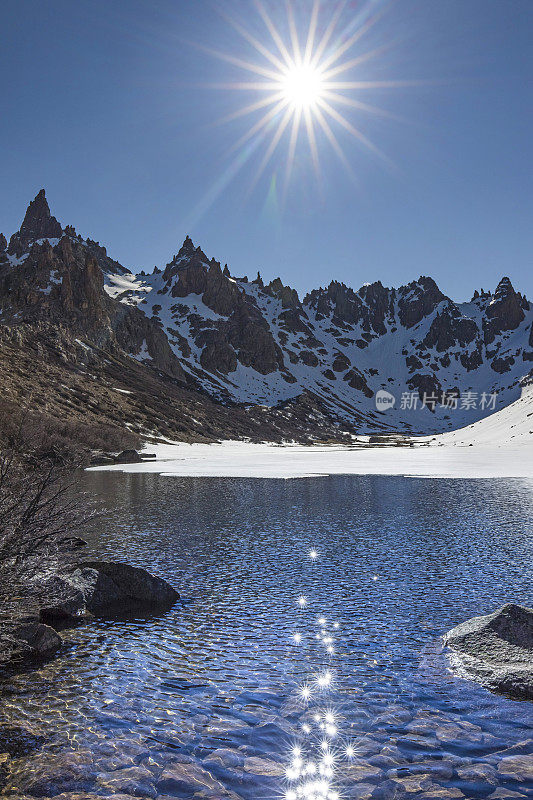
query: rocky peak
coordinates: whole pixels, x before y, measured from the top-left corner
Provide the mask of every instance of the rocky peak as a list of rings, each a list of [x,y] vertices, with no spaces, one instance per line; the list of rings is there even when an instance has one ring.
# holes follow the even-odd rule
[[[341,324],[354,324],[360,319],[361,300],[352,289],[337,281],[331,281],[327,289],[323,288],[311,291],[304,299],[304,305],[307,305],[316,310],[317,320],[332,315],[335,321]]]
[[[393,311],[394,291],[384,287],[380,281],[365,285],[359,290],[358,294],[368,306],[368,320],[374,331],[381,335],[385,333],[386,329],[384,324],[386,316],[393,317]]]
[[[514,288],[509,277],[504,276],[497,285],[494,296],[494,301],[500,301],[509,296],[515,294]]]
[[[326,289],[314,290],[306,296],[304,303],[315,309],[318,320],[330,316],[334,324],[342,328],[360,323],[364,331],[371,337],[375,334],[382,335],[386,330],[384,323],[386,315],[393,313],[393,306],[394,292],[386,288],[378,281],[374,283],[365,285],[357,292],[343,284],[333,280]]]
[[[293,309],[300,308],[300,301],[297,291],[288,286],[284,285],[279,277],[272,281],[266,286],[264,288],[265,293],[277,298],[281,301],[283,308],[291,308]]]
[[[399,317],[401,324],[408,328],[411,328],[418,324],[422,319],[428,315],[446,298],[440,290],[435,282],[432,278],[425,276],[421,276],[418,280],[400,288],[399,293]]]
[[[163,273],[164,280],[168,283],[177,275],[179,271],[189,267],[201,267],[205,268],[204,265],[208,263],[208,258],[199,246],[195,247],[190,237],[187,235],[179,251],[167,265]]]
[[[369,305],[383,305],[387,303],[389,298],[389,290],[382,286],[381,280],[376,282],[364,284],[358,291],[359,296],[363,298]]]
[[[57,219],[51,215],[50,209],[45,194],[45,190],[42,188],[28,207],[23,222],[19,231],[12,236],[9,244],[8,253],[18,257],[28,250],[30,245],[37,240],[42,239],[60,238],[63,234],[63,230]]]
[[[9,263],[9,262],[6,250],[7,246],[7,241],[4,235],[0,233],[0,267],[3,267]]]
[[[193,242],[189,235],[186,235],[182,245],[177,254],[173,260],[192,259],[196,254],[201,256],[205,260],[207,261],[207,258],[199,246],[196,248]]]
[[[487,320],[484,326],[485,332],[485,342],[490,343],[494,340],[495,336],[503,331],[512,330],[516,329],[525,318],[522,296],[515,291],[509,278],[503,277],[497,287],[494,295],[486,310]]]

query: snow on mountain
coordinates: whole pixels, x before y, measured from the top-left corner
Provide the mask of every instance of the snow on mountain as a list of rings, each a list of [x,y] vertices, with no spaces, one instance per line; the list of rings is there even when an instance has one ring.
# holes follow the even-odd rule
[[[277,279],[265,287],[260,277],[253,281],[231,276],[228,269],[208,257],[187,238],[176,257],[162,271],[140,276],[107,276],[107,291],[122,302],[139,307],[164,330],[184,369],[219,401],[274,406],[306,391],[316,395],[332,414],[356,424],[362,433],[397,428],[410,432],[437,432],[464,426],[512,402],[520,395],[520,380],[531,371],[533,308],[504,277],[493,294],[477,294],[469,303],[457,304],[442,294],[432,279],[424,277],[396,290],[369,283],[356,292],[334,281],[325,289],[314,290],[301,302],[296,292]],[[393,408],[376,408],[376,393],[385,391],[395,397]]]
[[[438,437],[438,443],[444,445],[480,446],[497,447],[510,447],[517,448],[526,447],[531,452],[533,441],[533,384],[523,386],[520,397],[508,406],[487,417],[459,430],[447,432]],[[517,450],[517,458],[522,457]]]
[[[265,286],[259,274],[255,280],[234,276],[187,238],[176,256],[160,271],[135,274],[108,256],[106,248],[53,218],[42,189],[29,206],[20,230],[8,241],[0,234],[0,320],[13,324],[44,319],[59,323],[98,342],[107,341],[140,362],[199,388],[223,405],[282,407],[295,398],[307,395],[332,417],[364,434],[397,429],[409,433],[435,433],[461,428],[507,406],[520,396],[521,383],[533,366],[533,306],[503,277],[494,292],[476,292],[469,303],[455,303],[442,293],[433,279],[425,276],[397,289],[384,287],[380,282],[366,283],[357,291],[335,281],[301,298],[278,278]]]

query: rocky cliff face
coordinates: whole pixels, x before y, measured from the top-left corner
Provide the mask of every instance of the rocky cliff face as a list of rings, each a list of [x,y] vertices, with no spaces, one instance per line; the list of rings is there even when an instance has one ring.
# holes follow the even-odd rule
[[[126,306],[113,300],[104,289],[104,274],[100,265],[111,267],[116,276],[127,271],[107,257],[104,249],[90,239],[89,244],[76,235],[73,228],[63,229],[50,212],[43,189],[29,206],[20,230],[12,236],[3,264],[0,260],[0,298],[1,320],[3,324],[38,323],[59,324],[70,330],[73,335],[85,337],[99,346],[113,351],[119,349],[137,357],[149,358],[153,364],[173,377],[186,380],[179,359],[171,350],[167,337],[161,328],[135,307]]]
[[[379,282],[364,285],[357,291],[335,281],[301,298],[278,278],[265,286],[260,276],[253,281],[232,276],[230,269],[209,257],[187,237],[176,256],[161,270],[136,276],[108,256],[106,249],[97,242],[80,237],[71,226],[62,229],[49,210],[43,191],[39,193],[28,209],[20,231],[12,236],[8,247],[4,237],[0,238],[0,322],[9,325],[37,321],[60,324],[112,352],[125,353],[142,365],[157,370],[211,397],[216,403],[282,409],[286,403],[305,396],[342,425],[353,425],[363,433],[396,428],[416,432],[435,432],[467,424],[517,398],[520,380],[530,372],[533,355],[533,307],[504,277],[493,294],[477,291],[469,303],[455,303],[441,292],[434,280],[425,276],[397,289],[388,289]],[[384,391],[395,398],[385,412],[375,398]]]
[[[35,198],[29,205],[22,224],[20,230],[11,237],[8,249],[8,254],[20,257],[34,242],[45,239],[52,239],[60,238],[63,233],[62,227],[56,218],[52,216],[45,196],[45,190],[41,189]]]

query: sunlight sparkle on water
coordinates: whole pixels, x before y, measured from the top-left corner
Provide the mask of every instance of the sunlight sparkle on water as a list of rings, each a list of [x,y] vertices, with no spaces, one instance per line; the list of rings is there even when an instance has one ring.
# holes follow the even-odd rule
[[[339,735],[342,743],[342,736],[338,731],[338,715],[334,707],[329,704],[323,706],[325,698],[333,686],[335,673],[329,669],[320,669],[320,662],[313,676],[298,686],[298,694],[312,713],[313,726],[305,722],[301,726],[302,735],[290,751],[285,776],[290,785],[284,794],[285,800],[338,800],[340,794],[332,787],[336,759],[342,758],[342,747],[336,747],[332,753],[333,740]],[[326,653],[332,655],[334,638],[327,633],[327,617],[322,615],[314,619],[314,624],[319,626],[320,632],[316,634],[316,641],[324,645]],[[304,641],[303,635],[298,632],[291,637],[297,644]],[[301,609],[307,604],[307,597],[303,595],[297,600]],[[306,644],[313,654],[315,645],[308,640],[313,638],[307,637]],[[322,655],[322,665],[329,662],[328,655]],[[339,623],[331,623],[335,630],[339,628]]]
[[[311,690],[308,686],[304,686],[300,691],[301,696],[304,700],[308,700],[311,696]]]
[[[331,684],[332,680],[332,676],[331,672],[327,671],[317,677],[317,684],[322,688],[327,687]]]

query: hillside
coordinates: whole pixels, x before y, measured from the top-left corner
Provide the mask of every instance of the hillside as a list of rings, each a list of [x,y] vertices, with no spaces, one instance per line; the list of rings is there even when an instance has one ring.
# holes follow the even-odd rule
[[[473,424],[452,432],[448,432],[437,438],[439,444],[468,446],[472,444],[478,446],[500,447],[505,446],[533,448],[533,385],[529,384],[523,387],[520,397],[510,405],[491,415]]]

